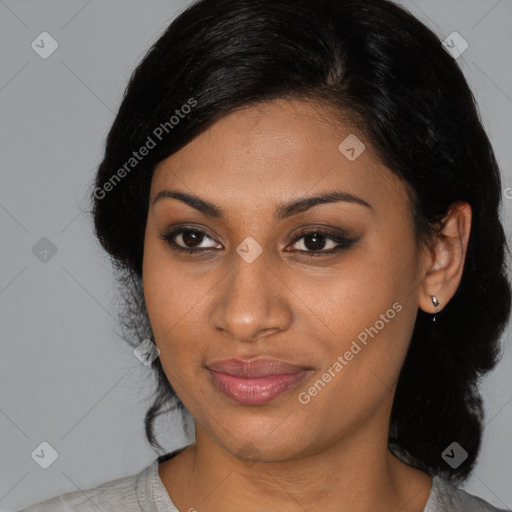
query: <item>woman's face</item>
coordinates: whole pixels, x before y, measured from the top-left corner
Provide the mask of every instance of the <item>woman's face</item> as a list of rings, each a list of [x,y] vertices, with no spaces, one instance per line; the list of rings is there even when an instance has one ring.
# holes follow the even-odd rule
[[[280,100],[231,113],[158,166],[153,177],[144,246],[143,282],[147,308],[164,370],[173,388],[196,421],[197,428],[231,454],[241,456],[251,447],[254,458],[269,461],[285,460],[316,453],[346,439],[374,439],[387,442],[389,415],[397,379],[407,350],[417,312],[419,287],[424,266],[422,252],[416,252],[411,209],[405,185],[373,156],[367,141],[347,126],[343,127],[324,107],[305,102]],[[218,363],[225,360],[247,360],[272,358],[295,366],[265,364],[251,372],[242,366]],[[286,205],[315,196],[331,195],[330,199],[290,208]],[[197,197],[195,204],[172,196],[171,192]],[[204,208],[206,202],[219,209]]]

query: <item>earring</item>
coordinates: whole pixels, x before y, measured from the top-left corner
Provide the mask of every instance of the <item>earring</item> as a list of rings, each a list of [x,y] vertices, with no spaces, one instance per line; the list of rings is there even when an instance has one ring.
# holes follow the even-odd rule
[[[432,296],[432,302],[435,308],[441,304],[438,299],[434,296]],[[434,314],[433,321],[434,323],[436,320],[436,314]]]

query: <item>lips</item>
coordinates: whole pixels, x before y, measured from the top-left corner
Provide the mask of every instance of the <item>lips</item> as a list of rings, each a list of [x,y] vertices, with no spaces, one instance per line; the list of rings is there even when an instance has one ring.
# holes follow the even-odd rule
[[[311,368],[297,365],[275,359],[262,358],[250,360],[233,359],[211,362],[207,367],[213,385],[222,393],[236,402],[245,405],[257,405],[267,403],[293,388],[310,373]]]

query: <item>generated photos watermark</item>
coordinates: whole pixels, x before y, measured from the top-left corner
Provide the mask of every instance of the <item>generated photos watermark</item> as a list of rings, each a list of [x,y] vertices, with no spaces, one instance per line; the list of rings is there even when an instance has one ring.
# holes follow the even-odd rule
[[[298,399],[301,404],[306,405],[310,403],[311,399],[319,394],[333,378],[335,378],[349,363],[368,343],[368,337],[374,338],[403,308],[399,302],[395,302],[384,314],[381,314],[379,320],[376,321],[373,326],[366,328],[358,334],[357,339],[352,341],[349,349],[342,356],[338,356],[336,360],[307,391],[303,391],[298,394]]]
[[[163,139],[165,135],[170,133],[192,110],[197,105],[197,101],[191,96],[181,108],[175,110],[175,114],[171,116],[169,120],[161,123],[157,126],[147,138],[144,144],[137,151],[133,151],[131,157],[100,187],[96,187],[94,191],[94,197],[99,200],[103,199],[108,193],[113,190],[115,186],[141,162],[157,145]]]

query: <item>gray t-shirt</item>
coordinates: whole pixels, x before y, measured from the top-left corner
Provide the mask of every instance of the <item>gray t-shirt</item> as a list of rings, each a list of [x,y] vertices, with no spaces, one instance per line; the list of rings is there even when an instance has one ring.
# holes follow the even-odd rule
[[[158,458],[150,465],[137,474],[125,477],[102,484],[94,488],[81,491],[73,491],[31,506],[19,512],[140,512],[179,512],[171,500],[168,493],[159,476],[158,469],[159,463],[171,458],[181,452],[185,448],[181,448]],[[438,477],[434,477],[431,491],[424,512],[501,512],[483,500],[456,488],[447,482]]]

